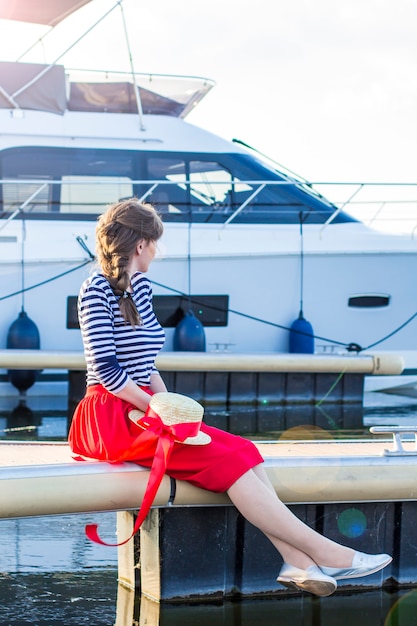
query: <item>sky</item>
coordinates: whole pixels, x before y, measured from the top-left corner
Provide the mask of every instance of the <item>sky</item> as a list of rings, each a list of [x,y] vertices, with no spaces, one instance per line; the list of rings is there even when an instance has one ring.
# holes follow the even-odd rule
[[[311,181],[417,182],[416,160],[417,142],[417,39],[416,34],[417,6],[414,0],[161,0],[124,0],[123,4],[135,71],[202,76],[214,79],[216,86],[186,119],[227,139],[236,138],[243,140],[290,169]],[[123,70],[129,69],[129,58],[122,40],[123,24],[118,6],[86,39],[64,57],[66,66]],[[115,4],[115,0],[94,0],[55,29],[26,61],[51,61],[101,15]],[[16,36],[13,23],[0,20],[0,60],[14,60],[25,47],[21,43],[34,41],[46,28],[32,25],[23,37]]]

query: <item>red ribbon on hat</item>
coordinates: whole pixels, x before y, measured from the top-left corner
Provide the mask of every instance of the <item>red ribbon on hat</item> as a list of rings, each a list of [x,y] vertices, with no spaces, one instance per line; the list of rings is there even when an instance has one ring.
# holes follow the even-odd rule
[[[87,537],[91,540],[99,544],[114,547],[123,545],[129,541],[138,531],[149,511],[153,502],[165,472],[170,454],[175,441],[183,442],[189,437],[196,436],[199,432],[200,422],[193,422],[168,425],[164,424],[160,417],[152,408],[148,407],[146,414],[136,423],[140,426],[144,428],[146,433],[154,437],[158,437],[157,445],[150,472],[150,474],[140,510],[136,520],[132,534],[122,542],[113,544],[105,542],[98,536],[98,524],[90,524],[86,525],[85,530]]]

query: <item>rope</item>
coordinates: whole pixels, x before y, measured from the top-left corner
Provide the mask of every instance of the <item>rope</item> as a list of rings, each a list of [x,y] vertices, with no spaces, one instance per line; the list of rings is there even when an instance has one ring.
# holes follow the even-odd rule
[[[225,309],[221,307],[201,302],[194,298],[190,298],[190,295],[151,279],[151,283],[164,289],[188,299],[197,304],[203,305],[208,308],[222,312],[226,311],[232,314],[283,330],[296,333],[343,347],[350,351],[360,352],[371,349],[393,336],[413,321],[417,316],[416,312],[395,329],[378,340],[364,347],[352,342],[348,343],[310,333],[297,329],[292,329],[287,326],[273,322],[229,308]],[[90,258],[84,261],[79,265],[45,280],[30,286],[0,297],[0,302],[7,299],[24,293],[54,281],[62,277],[78,270],[95,261],[95,257],[91,254]]]
[[[19,295],[26,292],[49,283],[54,281],[79,269],[91,263],[92,261],[91,259],[87,259],[81,264],[77,266],[50,278],[25,288],[1,297],[0,298],[0,302],[14,296]]]
[[[362,350],[368,350],[372,348],[381,343],[387,339],[391,337],[397,333],[405,327],[412,321],[417,317],[417,312],[416,312],[402,324],[393,331],[391,332],[381,339],[373,343],[368,345],[366,348],[362,348]]]
[[[213,310],[223,312],[225,311],[263,324],[284,330],[298,333],[299,334],[317,339],[341,346],[352,352],[360,352],[371,349],[397,333],[414,320],[417,316],[417,311],[397,328],[375,342],[365,347],[363,347],[353,342],[347,343],[310,333],[273,322],[229,308],[225,309],[221,307],[204,303],[193,297],[192,300],[195,304],[204,306]],[[151,279],[152,284],[167,290],[183,297],[190,297],[183,292]]]
[[[337,377],[326,393],[324,395],[315,405],[316,407],[320,407],[320,406],[326,399],[333,390],[334,389],[345,374],[345,371],[342,371]]]

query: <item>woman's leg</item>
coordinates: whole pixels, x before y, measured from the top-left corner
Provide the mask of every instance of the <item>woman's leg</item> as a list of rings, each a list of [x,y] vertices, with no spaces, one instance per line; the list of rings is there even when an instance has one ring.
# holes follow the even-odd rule
[[[261,530],[266,535],[281,554],[285,562],[299,568],[304,569],[314,564],[331,567],[343,568],[351,566],[354,550],[341,545],[321,535],[299,520],[281,501],[276,494],[262,466],[256,466],[253,470],[249,470],[234,483],[228,490],[228,494],[235,506],[246,519]]]
[[[305,569],[315,563],[308,555],[286,542],[276,538],[276,537],[264,532],[264,533],[280,553],[286,563],[295,564],[302,569]],[[253,468],[253,471],[256,475],[268,488],[275,496],[276,494],[275,490],[266,473],[262,465],[259,465]]]

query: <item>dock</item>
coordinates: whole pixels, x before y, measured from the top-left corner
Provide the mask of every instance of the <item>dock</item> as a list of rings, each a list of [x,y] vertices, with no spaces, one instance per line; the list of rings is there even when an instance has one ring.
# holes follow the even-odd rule
[[[334,440],[330,438],[321,440],[284,440],[268,443],[255,443],[265,460],[265,468],[278,495],[287,504],[306,504],[383,501],[388,502],[417,501],[417,453],[415,441],[409,439],[402,442],[400,452],[396,440],[392,441],[388,438],[371,440]],[[147,485],[149,470],[133,463],[108,463],[91,460],[76,460],[67,443],[0,441],[0,518],[9,518],[91,512],[96,511],[134,510],[139,508]],[[176,481],[176,495],[169,505],[192,506],[208,506],[231,505],[227,496],[203,490],[182,481]],[[164,477],[153,506],[167,506],[171,491],[170,478]]]
[[[312,355],[279,353],[247,354],[220,352],[162,352],[158,356],[156,363],[170,391],[189,395],[205,406],[208,424],[236,434],[260,434],[270,431],[285,430],[300,423],[343,430],[361,429],[364,386],[365,376],[379,377],[400,375],[403,370],[404,362],[401,356],[391,353],[363,354],[316,354]],[[67,372],[68,380],[67,415],[69,423],[76,405],[85,393],[85,360],[82,351],[60,352],[40,350],[10,350],[0,350],[0,369],[28,369],[43,370],[47,376],[48,370],[63,370]],[[249,407],[251,412],[242,413],[242,407]],[[226,406],[227,413],[221,411]]]
[[[388,568],[364,579],[340,581],[339,590],[411,585],[417,583],[417,530],[415,522],[417,511],[417,456],[415,432],[397,428],[391,433],[381,432],[374,440],[340,441],[329,439],[305,441],[283,440],[271,443],[256,443],[264,457],[266,470],[280,498],[304,521],[329,537],[363,551],[393,553],[394,561]],[[171,602],[257,596],[289,593],[274,581],[281,565],[279,557],[262,533],[242,519],[225,494],[214,494],[181,481],[173,481],[165,475],[154,504],[137,537],[119,549],[119,583],[126,588],[140,590],[141,594],[158,602]],[[107,511],[118,511],[117,531],[119,539],[129,536],[135,513],[140,506],[150,471],[133,463],[110,464],[101,462],[74,460],[67,443],[17,442],[0,442],[0,518],[7,518],[96,512]]]
[[[381,572],[363,579],[341,581],[340,588],[368,589],[374,587],[413,585],[417,583],[417,454],[415,429],[374,432],[374,439],[334,440],[330,431],[309,427],[308,422],[303,440],[291,439],[295,432],[290,429],[277,442],[255,441],[265,460],[265,468],[278,495],[303,521],[335,540],[366,552],[387,552],[394,555],[394,562]],[[155,602],[184,602],[293,593],[275,583],[282,561],[265,536],[240,516],[226,495],[209,492],[164,476],[152,508],[135,539],[118,548],[118,576],[121,589],[138,591]],[[400,375],[404,365],[401,357],[394,355],[300,355],[288,354],[248,355],[220,353],[162,353],[156,361],[171,391],[190,395],[208,407],[226,402],[229,409],[250,404],[258,408],[260,432],[271,424],[279,431],[273,408],[288,402],[303,405],[319,401],[355,403],[362,400],[364,375]],[[117,511],[117,535],[120,540],[129,536],[148,483],[149,470],[133,463],[109,463],[74,459],[67,443],[21,442],[0,441],[0,519],[97,512]],[[85,391],[85,360],[81,352],[62,353],[39,350],[0,350],[0,369],[63,369],[69,372],[70,388],[68,402],[68,415]],[[269,410],[266,418],[262,413],[266,404]],[[249,425],[239,424],[245,433]]]

